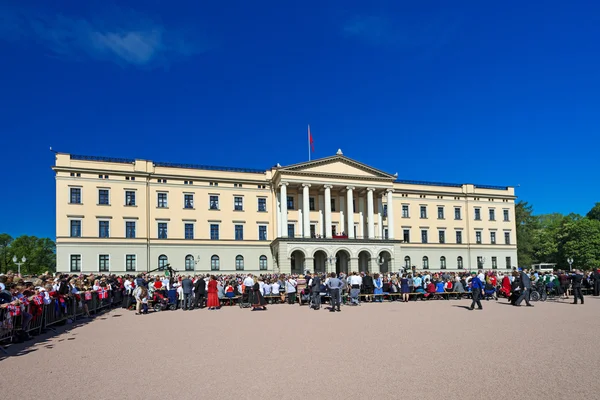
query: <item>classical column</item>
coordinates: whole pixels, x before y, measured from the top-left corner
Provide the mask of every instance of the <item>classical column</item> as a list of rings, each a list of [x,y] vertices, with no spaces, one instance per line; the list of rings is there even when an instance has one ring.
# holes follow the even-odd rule
[[[324,237],[325,233],[324,226],[325,226],[324,221],[324,195],[320,194],[318,196],[318,226],[316,230],[316,233],[322,237]]]
[[[346,231],[345,222],[345,197],[340,195],[339,198],[340,218],[340,224],[338,232],[338,235],[342,234],[341,233]]]
[[[367,208],[368,230],[368,238],[373,240],[374,236],[374,211],[373,196],[374,188],[367,188]]]
[[[282,237],[281,213],[281,200],[280,193],[276,193],[276,209],[275,207],[276,212],[275,213],[277,225],[277,232],[276,237]]]
[[[365,210],[365,201],[364,197],[359,195],[357,199],[358,201],[358,224],[357,237],[359,237],[363,239],[367,236],[365,230],[364,226]]]
[[[354,187],[349,186],[345,189],[347,189],[347,224],[348,228],[347,235],[350,239],[354,238],[354,220],[353,197],[353,193]]]
[[[388,237],[391,241],[395,238],[394,233],[394,225],[393,202],[393,189],[388,189],[387,192],[387,209],[388,231]]]
[[[281,237],[288,237],[287,209],[287,187],[288,183],[283,183],[283,181],[280,185],[280,194],[281,214],[280,218],[281,230]]]
[[[310,237],[310,221],[309,192],[310,184],[302,184],[303,190],[303,227],[304,225],[303,231],[303,235],[306,239]]]
[[[378,206],[377,210],[378,220],[378,230],[377,235],[378,233],[378,238],[381,239],[383,238],[383,217],[382,213],[383,207],[383,200],[382,202],[383,197],[382,196],[378,196],[377,202]]]
[[[325,237],[330,238],[332,237],[332,226],[331,203],[331,191],[332,185],[325,185],[324,188],[325,192],[324,195],[325,219],[324,217],[325,231]]]

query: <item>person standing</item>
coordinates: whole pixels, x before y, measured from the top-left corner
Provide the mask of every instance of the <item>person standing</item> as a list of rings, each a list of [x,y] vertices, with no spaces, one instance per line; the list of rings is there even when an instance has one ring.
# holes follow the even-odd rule
[[[343,285],[343,282],[337,278],[335,272],[332,272],[328,281],[327,282],[327,286],[329,293],[331,301],[331,307],[330,312],[341,311],[340,306],[340,291]]]
[[[484,288],[484,284],[483,283],[475,272],[471,272],[473,276],[471,280],[472,296],[472,303],[469,309],[474,310],[476,304],[478,309],[482,311],[482,305],[480,300],[481,298],[482,292]]]
[[[195,295],[194,308],[203,308],[204,306],[204,300],[206,293],[206,283],[203,276],[198,277],[198,278],[194,284],[194,293]]]
[[[209,310],[215,310],[220,307],[220,303],[219,303],[217,286],[218,284],[215,276],[211,274],[210,280],[208,283],[208,291],[207,289],[208,295],[207,306]]]
[[[581,288],[582,288],[582,284],[584,277],[581,272],[582,271],[576,270],[575,269],[575,273],[571,276],[571,282],[573,291],[574,301],[572,304],[577,304],[577,300],[580,299],[582,305],[584,304],[584,300]]]
[[[288,298],[288,304],[293,305],[295,302],[296,298],[296,294],[297,282],[293,279],[291,274],[285,283],[285,290],[287,294]]]
[[[600,269],[595,269],[592,274],[594,281],[594,296],[599,296],[600,294]]]
[[[183,306],[183,310],[185,311],[191,308],[192,305],[193,283],[188,274],[181,282],[184,298]]]
[[[309,285],[311,292],[312,304],[312,308],[315,310],[319,310],[321,306],[321,298],[320,293],[321,279],[317,273],[315,273],[314,277],[310,280],[310,284]]]
[[[531,281],[530,277],[527,272],[527,270],[522,270],[519,275],[520,281],[521,292],[520,296],[517,300],[514,305],[519,306],[524,299],[528,307],[534,307],[530,302],[531,285]]]

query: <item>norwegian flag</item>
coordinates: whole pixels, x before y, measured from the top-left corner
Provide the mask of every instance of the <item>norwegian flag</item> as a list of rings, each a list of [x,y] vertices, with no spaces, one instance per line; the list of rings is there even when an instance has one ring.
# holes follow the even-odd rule
[[[85,292],[85,293],[84,297],[86,301],[88,301],[92,299],[92,294],[89,292]]]
[[[107,290],[101,287],[97,292],[98,292],[99,299],[106,299],[108,298],[108,294]]]
[[[8,312],[11,317],[19,316],[21,312],[21,310],[20,306],[16,306],[11,304],[10,303],[7,307]]]
[[[19,299],[22,304],[26,307],[28,306],[30,302],[29,301],[27,297],[25,296],[24,296]]]
[[[38,305],[38,306],[43,304],[43,297],[38,295],[39,296],[34,296],[33,299],[34,304]]]

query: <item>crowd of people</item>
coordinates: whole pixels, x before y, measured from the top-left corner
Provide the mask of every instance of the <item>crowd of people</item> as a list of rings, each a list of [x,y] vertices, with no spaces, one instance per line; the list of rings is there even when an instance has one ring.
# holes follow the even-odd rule
[[[381,302],[385,296],[394,301],[408,302],[411,294],[420,294],[422,299],[432,298],[439,293],[469,294],[476,299],[506,297],[517,307],[524,300],[529,304],[529,291],[542,283],[545,290],[557,292],[561,296],[566,297],[570,286],[573,290],[574,302],[583,301],[581,288],[594,289],[594,295],[600,295],[600,271],[585,272],[577,271],[570,273],[564,271],[546,272],[516,270],[505,272],[496,270],[472,272],[460,271],[409,271],[405,273],[373,273],[365,272],[346,274],[307,273],[300,275],[269,274],[201,275],[156,275],[141,273],[137,275],[91,275],[47,274],[33,277],[21,277],[12,273],[0,275],[0,308],[14,309],[33,302],[47,304],[54,298],[61,300],[66,296],[74,296],[85,304],[91,293],[97,291],[99,298],[117,298],[128,308],[135,304],[136,314],[148,314],[148,304],[159,302],[171,303],[176,302],[177,307],[187,311],[196,308],[219,309],[223,301],[233,298],[248,304],[252,310],[266,310],[266,298],[276,299],[291,304],[297,303],[297,296],[309,296],[314,307],[319,309],[322,296],[335,289],[339,290],[340,296],[347,294],[354,299],[358,294],[363,302]],[[333,276],[337,279],[333,288],[329,283]],[[411,296],[416,300],[418,296]]]

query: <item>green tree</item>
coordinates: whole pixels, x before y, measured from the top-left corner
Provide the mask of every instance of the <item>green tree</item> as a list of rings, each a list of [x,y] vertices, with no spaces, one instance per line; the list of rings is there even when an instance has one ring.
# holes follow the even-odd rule
[[[594,207],[590,210],[586,216],[587,216],[587,218],[600,221],[600,202],[597,202]]]
[[[562,223],[565,218],[562,214],[556,213],[551,214],[544,214],[537,216],[537,226],[534,235],[534,263],[559,263],[559,245],[558,236]]]
[[[559,245],[560,264],[565,266],[567,257],[572,257],[574,261],[572,267],[582,269],[600,268],[600,221],[588,218],[580,218],[578,219],[566,219],[562,225],[558,235]]]
[[[10,252],[10,246],[13,240],[13,238],[9,234],[3,233],[0,236],[0,273],[8,272],[8,269],[11,257]]]
[[[515,205],[515,214],[518,251],[518,262],[520,266],[530,266],[533,264],[535,257],[534,251],[535,239],[535,232],[537,228],[537,219],[533,215],[533,207],[526,202],[520,201]]]
[[[47,270],[54,271],[56,266],[55,244],[51,239],[45,238],[39,238],[32,236],[23,235],[13,240],[9,247],[10,257],[15,256],[20,260],[23,256],[27,260],[21,267],[21,273],[25,275],[42,273]],[[11,260],[9,265],[11,269],[16,272],[16,267]]]

